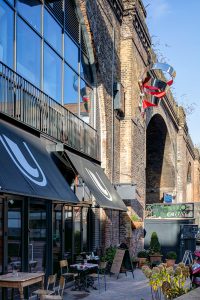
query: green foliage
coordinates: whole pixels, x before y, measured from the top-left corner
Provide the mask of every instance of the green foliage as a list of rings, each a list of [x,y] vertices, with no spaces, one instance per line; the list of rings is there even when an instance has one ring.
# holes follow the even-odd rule
[[[172,251],[168,251],[170,252],[167,252],[166,257],[168,259],[172,259],[176,260],[177,259],[177,255],[176,252]]]
[[[141,222],[141,218],[136,214],[131,215],[130,217],[133,222],[136,221]]]
[[[143,251],[139,251],[137,255],[139,259],[140,258],[148,258],[148,252],[145,250],[141,250]]]
[[[165,264],[161,264],[157,267],[155,267],[152,269],[146,266],[143,266],[142,269],[145,275],[149,280],[149,285],[151,286],[152,298],[153,299],[159,300],[163,299],[162,295],[162,293],[166,300],[167,299],[171,300],[176,298],[184,294],[188,291],[185,287],[186,280],[189,276],[190,275],[189,268],[190,267],[186,266],[182,263],[180,263],[175,270],[171,267],[167,268]]]
[[[158,237],[156,232],[153,232],[151,236],[150,247],[149,251],[151,255],[152,254],[157,254],[161,252],[161,248]]]
[[[108,263],[112,263],[114,259],[116,253],[116,249],[118,248],[111,246],[106,249],[104,257],[105,257],[105,261],[110,262]]]

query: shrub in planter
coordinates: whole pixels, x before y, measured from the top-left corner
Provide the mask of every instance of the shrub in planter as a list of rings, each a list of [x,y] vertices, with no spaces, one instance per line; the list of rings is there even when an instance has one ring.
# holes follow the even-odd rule
[[[156,232],[153,232],[151,236],[149,252],[150,262],[152,263],[161,261],[162,257],[161,250],[161,245],[160,245],[158,237]]]
[[[177,256],[176,252],[172,251],[169,251],[168,253],[167,251],[166,258],[167,267],[170,267],[175,265],[175,262],[177,258]]]

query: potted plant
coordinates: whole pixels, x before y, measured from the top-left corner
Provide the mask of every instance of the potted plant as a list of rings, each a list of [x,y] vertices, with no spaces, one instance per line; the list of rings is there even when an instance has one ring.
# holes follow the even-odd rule
[[[151,264],[160,263],[162,258],[161,249],[161,245],[160,245],[158,237],[156,232],[153,232],[151,236],[149,252],[149,256]]]
[[[145,250],[141,250],[143,251],[139,251],[137,255],[139,262],[139,268],[140,268],[147,263],[148,256],[148,252]]]
[[[139,259],[138,257],[134,256],[132,258],[132,263],[133,269],[136,269],[138,267]]]
[[[143,222],[142,224],[142,220],[137,214],[133,214],[130,216],[132,229],[137,229],[142,228]]]
[[[176,252],[172,251],[169,251],[168,253],[167,251],[166,258],[167,267],[171,267],[172,265],[172,268],[175,264],[177,257],[177,256]]]

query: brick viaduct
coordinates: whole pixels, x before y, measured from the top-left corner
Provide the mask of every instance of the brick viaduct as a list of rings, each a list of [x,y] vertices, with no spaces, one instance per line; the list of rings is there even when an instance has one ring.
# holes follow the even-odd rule
[[[81,17],[87,41],[91,45],[90,49],[91,59],[93,63],[96,83],[97,125],[101,140],[101,160],[107,174],[113,183],[136,183],[136,195],[126,203],[130,210],[134,210],[140,217],[144,218],[144,211],[145,203],[161,202],[164,192],[172,193],[176,202],[196,202],[200,200],[199,182],[200,178],[199,153],[194,147],[188,132],[185,114],[183,108],[178,105],[169,91],[157,108],[149,108],[143,118],[139,109],[140,98],[140,92],[138,84],[138,80],[144,69],[154,57],[151,51],[151,39],[145,22],[146,14],[145,8],[140,0],[76,0],[79,13]],[[125,92],[125,114],[122,119],[113,109],[113,82],[122,82]],[[105,227],[105,232],[109,230],[109,226]],[[125,226],[125,231],[129,230]]]

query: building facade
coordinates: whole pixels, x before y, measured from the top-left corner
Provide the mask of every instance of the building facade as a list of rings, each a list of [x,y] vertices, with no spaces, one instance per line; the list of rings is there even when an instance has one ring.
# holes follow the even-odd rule
[[[67,258],[72,262],[80,252],[97,251],[102,252],[109,246],[127,242],[132,255],[142,248],[144,243],[143,227],[133,230],[132,217],[135,216],[144,221],[146,204],[163,203],[164,194],[170,194],[173,198],[173,203],[200,202],[199,181],[199,152],[194,148],[188,132],[184,110],[177,105],[170,91],[158,107],[148,109],[143,117],[140,110],[140,92],[138,81],[146,66],[155,59],[151,49],[151,41],[145,21],[146,12],[141,0],[67,0],[53,1],[0,0],[0,80],[1,164],[5,166],[5,171],[1,167],[0,176],[1,191],[0,196],[0,272],[5,273],[16,267],[24,271],[34,271],[45,270],[47,275],[58,270],[60,259]],[[43,174],[35,163],[33,158],[40,161],[47,175],[51,189],[35,188],[34,175],[37,179]],[[24,144],[34,147],[29,149],[33,155],[31,160],[23,150]],[[16,169],[6,166],[15,163]],[[60,183],[60,188],[55,184],[56,180]],[[21,165],[29,172],[22,171]]]

